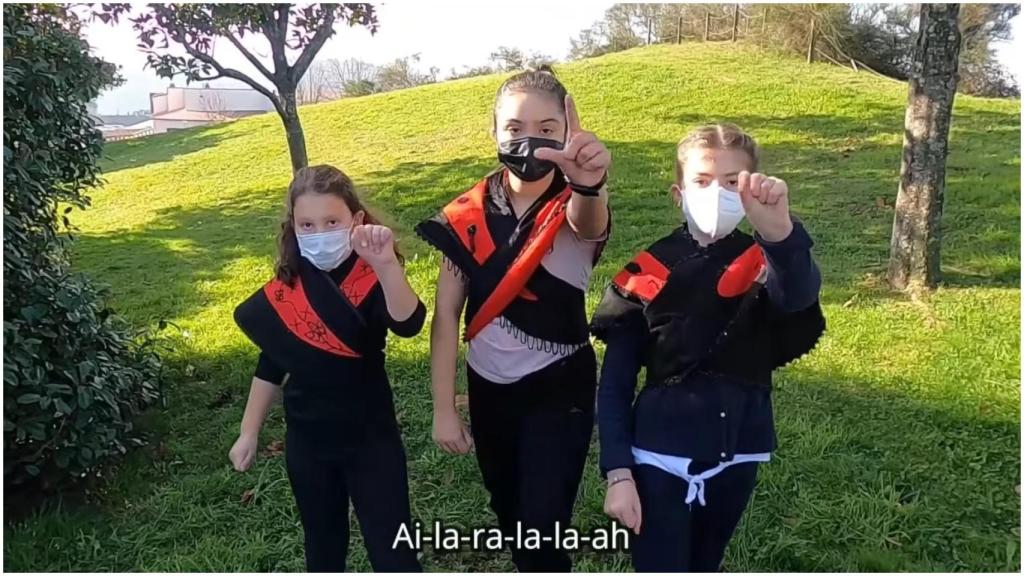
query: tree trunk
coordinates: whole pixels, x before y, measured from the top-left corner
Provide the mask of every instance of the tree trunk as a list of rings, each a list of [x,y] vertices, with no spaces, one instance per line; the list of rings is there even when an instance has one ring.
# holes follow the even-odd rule
[[[286,133],[293,173],[308,165],[308,161],[303,129],[298,115],[295,90],[287,91],[281,90],[282,111],[281,116]]]
[[[763,12],[763,17],[759,42],[762,48],[767,45],[767,38],[768,22],[770,6],[766,5]]]
[[[811,23],[810,36],[807,54],[807,64],[811,63],[813,60],[813,54],[816,41],[816,18],[812,15],[811,19]]]
[[[682,16],[678,16],[677,19],[676,44],[680,44],[681,42]]]
[[[951,115],[958,79],[958,64],[961,36],[958,26],[960,4],[922,4],[910,78],[906,112],[900,183],[895,208],[888,276],[891,285],[898,289],[934,288],[940,279],[941,220],[945,181],[945,171]]]
[[[732,40],[734,43],[737,39],[737,36],[739,20],[739,4],[734,4],[734,13],[732,33]]]

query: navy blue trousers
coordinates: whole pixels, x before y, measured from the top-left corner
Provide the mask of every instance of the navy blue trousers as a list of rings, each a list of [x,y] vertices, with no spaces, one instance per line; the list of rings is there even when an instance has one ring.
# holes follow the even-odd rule
[[[749,462],[729,467],[705,481],[706,506],[701,506],[697,500],[689,504],[685,504],[688,482],[651,465],[638,465],[632,469],[641,503],[641,532],[631,538],[631,549],[634,567],[637,572],[718,572],[728,544],[741,518],[756,484],[757,462]],[[691,475],[713,467],[719,463],[711,463],[701,466],[695,462],[691,466]]]

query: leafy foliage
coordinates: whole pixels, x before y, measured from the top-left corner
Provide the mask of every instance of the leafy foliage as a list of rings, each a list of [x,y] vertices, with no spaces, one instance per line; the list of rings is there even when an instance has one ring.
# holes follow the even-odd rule
[[[502,46],[490,54],[490,59],[494,66],[493,72],[513,72],[531,68],[535,69],[546,65],[550,65],[554,63],[554,58],[541,53],[533,52],[526,54],[521,49]]]
[[[377,21],[374,5],[365,3],[263,4],[185,3],[181,4],[149,4],[138,7],[130,18],[138,38],[138,46],[146,55],[148,65],[161,77],[170,78],[183,74],[188,81],[204,81],[222,78],[229,78],[242,82],[267,97],[273,104],[285,128],[293,171],[308,164],[304,133],[297,111],[299,83],[326,41],[336,33],[335,26],[344,23],[350,26],[362,26],[376,33]],[[214,43],[219,38],[225,39],[275,88],[276,92],[247,74],[225,65],[214,56]],[[106,22],[116,22],[133,8],[129,4],[119,3],[94,6],[94,15]],[[244,41],[247,36],[261,36],[270,46],[271,62],[268,66]]]
[[[432,67],[427,74],[421,72],[416,68],[421,56],[417,53],[406,57],[397,58],[392,62],[381,66],[377,71],[374,87],[376,91],[385,92],[403,89],[436,82],[439,69]],[[365,84],[359,83],[354,83],[347,86],[355,91],[361,91]]]
[[[903,80],[909,76],[917,16],[915,6],[908,4],[616,4],[607,9],[602,18],[571,41],[570,59],[587,58],[649,44],[693,40],[721,41],[736,38],[784,52],[805,55],[814,35],[813,58],[848,65],[854,60],[886,76]],[[1011,33],[1010,21],[1020,12],[1020,4],[963,4],[960,23],[962,35],[960,92],[987,96],[1017,96],[1019,90],[1014,80],[996,60],[990,43],[1008,39]]]
[[[24,484],[37,479],[42,486],[86,475],[112,454],[125,452],[127,443],[140,441],[132,435],[132,418],[157,398],[157,381],[160,365],[148,342],[139,342],[104,302],[103,294],[83,276],[71,273],[66,250],[70,235],[67,214],[75,207],[84,208],[90,203],[84,191],[98,184],[98,166],[103,144],[85,105],[117,80],[113,66],[90,55],[79,33],[79,21],[64,8],[52,5],[4,5],[4,418],[5,484]]]

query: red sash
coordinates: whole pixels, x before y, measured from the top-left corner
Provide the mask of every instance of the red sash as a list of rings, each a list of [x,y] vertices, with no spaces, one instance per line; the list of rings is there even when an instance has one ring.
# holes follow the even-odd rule
[[[264,286],[264,294],[274,310],[291,333],[308,344],[334,355],[359,359],[361,355],[330,330],[308,300],[301,278],[296,277],[292,287],[275,278]],[[358,257],[351,270],[338,287],[353,307],[358,307],[369,294],[378,280],[371,266]]]
[[[613,278],[613,282],[623,293],[633,295],[645,303],[649,303],[655,299],[667,282],[670,272],[668,267],[649,252],[644,251],[637,254],[632,261]],[[766,263],[762,249],[756,244],[751,246],[729,264],[717,283],[717,293],[724,298],[732,298],[747,293],[765,269]]]
[[[661,290],[667,281],[670,270],[646,250],[637,254],[631,262],[613,278],[613,283],[625,293],[634,294],[646,303],[651,302]]]
[[[506,270],[502,270],[500,278],[471,318],[467,318],[464,339],[469,340],[501,313],[518,297],[533,301],[538,297],[525,287],[536,271],[546,253],[551,250],[556,236],[567,217],[566,209],[572,191],[567,187],[538,207],[533,207],[521,225],[530,225],[530,232]],[[493,257],[506,257],[499,250],[488,229],[486,203],[489,181],[485,179],[449,203],[442,209],[441,218],[422,223],[416,230],[428,240],[445,237],[445,233],[432,227],[439,225],[451,231],[463,249],[471,256],[472,260],[459,262],[459,266],[472,266],[484,268]]]
[[[567,214],[566,208],[572,191],[568,187],[543,206],[537,215],[535,222],[523,248],[510,265],[508,271],[491,294],[483,303],[467,325],[464,340],[469,341],[496,317],[517,297],[522,295],[528,299],[537,297],[524,290],[527,283],[540,264],[544,256],[552,247],[557,233],[566,220]]]

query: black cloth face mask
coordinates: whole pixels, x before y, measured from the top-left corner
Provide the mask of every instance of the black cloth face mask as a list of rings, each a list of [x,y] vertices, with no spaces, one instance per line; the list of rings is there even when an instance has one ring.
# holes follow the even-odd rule
[[[553,161],[539,159],[534,156],[534,152],[540,148],[553,148],[557,150],[563,150],[564,143],[550,139],[535,137],[524,137],[498,143],[498,160],[521,180],[528,182],[538,181],[551,172],[557,166]]]

